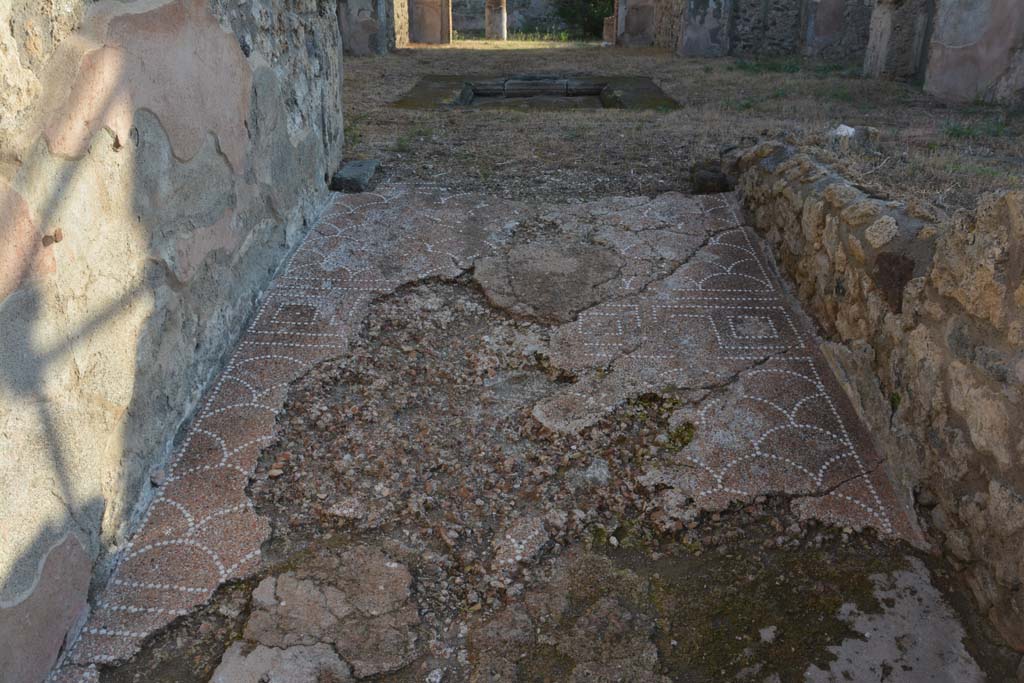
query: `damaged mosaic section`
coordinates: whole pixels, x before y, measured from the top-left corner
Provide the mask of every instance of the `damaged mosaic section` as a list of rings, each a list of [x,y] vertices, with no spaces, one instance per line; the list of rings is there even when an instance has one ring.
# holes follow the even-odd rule
[[[977,681],[977,667],[962,647],[947,648],[943,639],[910,639],[919,627],[958,628],[922,566],[912,565],[911,581],[927,590],[928,614],[917,613],[917,593],[899,592],[891,610],[881,606],[870,573],[886,588],[901,579],[909,561],[898,546],[801,518],[798,506],[763,496],[713,515],[690,500],[683,517],[670,518],[644,474],[653,463],[671,464],[695,449],[701,427],[672,425],[676,412],[703,402],[679,389],[633,397],[585,429],[570,434],[545,429],[531,416],[531,407],[579,379],[552,365],[548,352],[557,324],[542,323],[531,312],[515,316],[488,304],[469,272],[413,283],[371,301],[344,355],[320,363],[289,388],[275,443],[261,455],[250,495],[273,529],[263,557],[267,570],[257,582],[239,620],[238,639],[193,644],[195,621],[172,628],[126,667],[123,680],[160,680],[175,652],[222,649],[218,662],[195,674],[195,680],[228,683],[288,676],[287,681],[629,681],[712,680],[722,670],[741,676],[857,671],[884,665],[868,654],[851,663],[842,658],[860,642],[852,624],[872,622],[893,630],[909,645],[892,663],[943,662]],[[502,251],[550,235],[558,223],[535,215],[517,224]],[[557,262],[567,280],[576,281],[571,255]],[[594,215],[584,210],[572,224],[585,225]],[[696,598],[691,585],[705,586]]]
[[[752,234],[741,226],[733,195],[614,198],[581,204],[534,207],[487,197],[388,186],[373,194],[340,196],[277,279],[162,484],[142,530],[132,542],[73,651],[67,676],[95,676],[95,664],[129,659],[148,636],[206,601],[220,583],[290,558],[331,529],[344,544],[362,538],[396,556],[395,542],[419,554],[419,612],[436,615],[424,627],[434,641],[463,609],[494,609],[526,588],[534,563],[592,536],[635,523],[656,533],[686,533],[699,517],[775,492],[794,497],[793,513],[913,540],[909,518],[818,359],[813,337],[797,316]],[[237,666],[278,666],[277,654],[245,652]]]

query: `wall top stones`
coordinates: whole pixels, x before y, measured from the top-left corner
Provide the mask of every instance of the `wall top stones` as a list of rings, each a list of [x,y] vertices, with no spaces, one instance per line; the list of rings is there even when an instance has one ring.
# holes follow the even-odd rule
[[[1024,192],[999,192],[981,196],[976,209],[947,216],[931,207],[876,200],[808,155],[781,143],[767,142],[745,150],[731,150],[723,159],[730,173],[737,178],[749,220],[772,244],[807,308],[835,344],[826,347],[852,401],[871,430],[908,498],[916,496],[924,527],[966,577],[980,607],[1011,646],[1024,651],[1024,597],[1018,589],[1024,573],[1020,552],[1024,539],[1024,427],[1018,417],[1024,413]]]

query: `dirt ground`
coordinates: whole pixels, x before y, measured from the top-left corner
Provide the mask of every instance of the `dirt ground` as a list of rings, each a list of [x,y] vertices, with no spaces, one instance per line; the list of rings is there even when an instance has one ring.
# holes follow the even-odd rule
[[[1024,185],[1024,117],[990,105],[949,106],[938,102],[913,85],[859,78],[857,67],[786,59],[681,59],[661,50],[608,48],[590,44],[472,40],[444,48],[420,46],[378,58],[346,60],[346,157],[383,159],[393,179],[419,180],[524,199],[646,194],[685,189],[693,162],[718,156],[721,146],[741,144],[763,136],[787,136],[793,141],[818,147],[823,157],[880,196],[927,201],[947,210],[973,207],[978,193]],[[462,74],[494,76],[527,73],[625,74],[650,76],[683,107],[671,112],[637,112],[598,110],[530,113],[492,110],[408,111],[388,107],[425,75]],[[840,124],[876,127],[881,139],[874,149],[843,153],[829,147],[827,132]]]

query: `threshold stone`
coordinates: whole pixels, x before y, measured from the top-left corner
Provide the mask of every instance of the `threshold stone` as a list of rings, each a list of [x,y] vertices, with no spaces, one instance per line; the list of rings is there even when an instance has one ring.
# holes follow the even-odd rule
[[[375,178],[380,166],[379,160],[359,160],[347,162],[332,178],[329,187],[330,191],[355,193],[364,192],[371,189],[375,182]]]

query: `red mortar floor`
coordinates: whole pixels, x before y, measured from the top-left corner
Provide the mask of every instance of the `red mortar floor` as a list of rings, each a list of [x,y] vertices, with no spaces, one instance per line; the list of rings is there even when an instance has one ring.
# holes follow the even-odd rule
[[[270,526],[256,513],[245,491],[261,449],[272,441],[288,385],[318,362],[342,354],[370,299],[409,282],[432,276],[456,277],[480,257],[495,253],[504,226],[528,210],[524,205],[475,195],[450,195],[395,185],[371,194],[338,196],[277,277],[231,359],[207,395],[138,532],[121,552],[112,579],[96,600],[83,631],[50,681],[98,681],[97,665],[130,658],[148,636],[209,599],[220,583],[256,573]],[[857,527],[871,526],[888,535],[916,541],[913,527],[866,435],[820,354],[813,335],[793,307],[749,230],[741,226],[729,196],[682,197],[676,201],[696,208],[686,220],[728,222],[704,249],[668,278],[629,298],[599,305],[557,330],[551,344],[555,362],[582,370],[608,364],[632,378],[627,382],[583,380],[537,411],[561,415],[606,410],[634,390],[663,385],[678,376],[694,377],[704,367],[719,373],[745,370],[731,399],[702,406],[698,434],[727,435],[687,449],[693,479],[685,485],[698,492],[699,503],[717,504],[761,492],[794,491],[811,494],[799,500],[803,514]],[[625,271],[621,291],[632,290]]]

